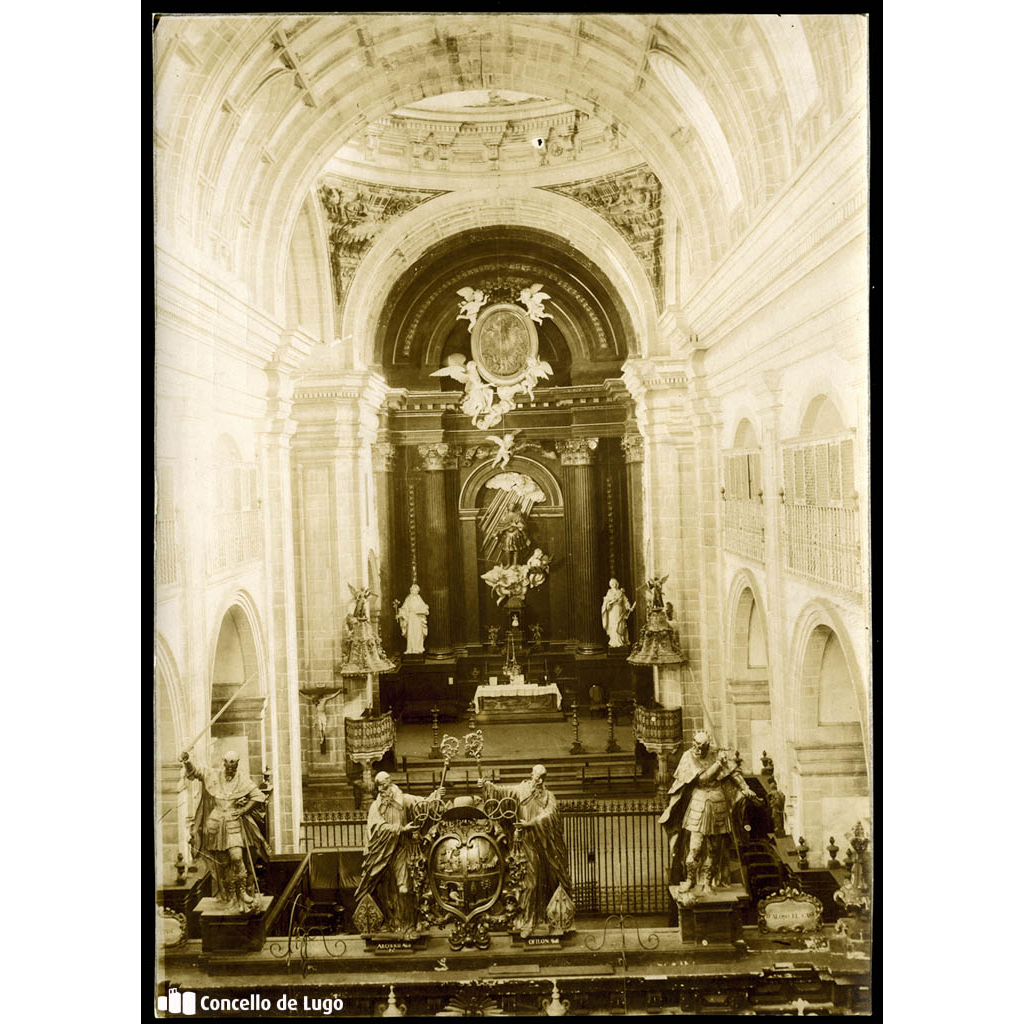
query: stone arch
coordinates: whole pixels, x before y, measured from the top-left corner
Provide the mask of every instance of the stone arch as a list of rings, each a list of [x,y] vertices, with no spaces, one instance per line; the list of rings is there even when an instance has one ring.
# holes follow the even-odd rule
[[[442,238],[468,229],[504,225],[558,232],[565,241],[604,270],[633,323],[634,332],[641,347],[659,337],[657,301],[648,278],[640,262],[620,234],[603,219],[570,198],[540,189],[528,188],[501,193],[500,204],[493,189],[462,190],[439,197],[421,205],[387,225],[364,256],[354,277],[342,315],[339,335],[348,354],[364,364],[372,364],[374,337],[389,294],[403,273]]]
[[[520,472],[532,477],[545,493],[546,502],[535,507],[532,515],[563,514],[564,504],[562,491],[556,478],[545,466],[533,459],[517,455],[512,457],[507,467],[500,469],[494,467],[488,462],[483,462],[471,472],[464,483],[459,495],[458,508],[460,514],[476,512],[480,507],[481,493],[487,481],[502,472]]]
[[[836,387],[838,376],[827,376],[823,374],[815,377],[809,381],[802,391],[800,401],[796,403],[784,401],[783,407],[790,410],[789,415],[794,417],[785,424],[783,437],[796,437],[800,435],[805,421],[814,404],[823,396],[834,406],[845,429],[851,429],[855,423],[845,401]]]
[[[154,720],[154,748],[157,878],[161,879],[173,874],[171,868],[179,852],[187,857],[187,796],[181,785],[181,767],[179,755],[190,741],[188,710],[175,658],[169,644],[158,632],[155,639]]]
[[[285,286],[285,324],[288,329],[300,328],[321,342],[330,342],[334,336],[334,301],[329,266],[329,251],[322,209],[311,192],[301,207],[294,226],[289,246]]]
[[[761,584],[750,570],[742,569],[735,575],[725,606],[728,610],[726,626],[726,691],[728,720],[733,741],[752,771],[759,762],[760,755],[772,747],[772,710],[770,676],[771,666],[768,654],[768,627]],[[763,657],[751,659],[751,632],[760,636]]]
[[[823,599],[816,599],[804,608],[797,621],[792,647],[789,711],[796,821],[794,832],[805,836],[811,849],[811,863],[825,863],[825,846],[831,836],[841,843],[856,821],[870,818],[870,784],[868,755],[869,723],[866,693],[850,639],[838,609]],[[830,648],[845,668],[856,704],[857,720],[848,722],[822,721],[821,693],[824,657]]]
[[[267,759],[266,740],[263,720],[268,688],[266,657],[261,623],[255,603],[247,591],[239,590],[223,603],[221,612],[214,621],[215,633],[212,637],[209,659],[209,715],[214,715],[224,707],[226,701],[233,698],[231,705],[211,731],[210,748],[219,753],[225,739],[231,737],[245,738],[250,776],[257,780]]]

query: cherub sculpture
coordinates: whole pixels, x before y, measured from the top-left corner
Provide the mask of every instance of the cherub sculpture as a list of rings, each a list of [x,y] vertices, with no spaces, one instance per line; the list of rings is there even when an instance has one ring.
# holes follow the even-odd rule
[[[448,365],[431,373],[431,376],[448,377],[457,381],[465,386],[465,393],[460,406],[463,412],[471,417],[477,429],[487,429],[500,420],[501,414],[492,420],[491,413],[494,396],[494,389],[482,380],[475,362],[471,360],[467,363],[465,355],[457,352],[448,356]]]
[[[530,318],[539,324],[546,318],[551,318],[550,314],[543,310],[543,301],[551,297],[541,290],[543,286],[539,283],[534,283],[529,288],[525,288],[520,291],[519,302],[524,305]]]
[[[520,430],[513,430],[504,434],[503,436],[489,435],[487,439],[494,442],[497,446],[497,451],[493,457],[491,463],[492,467],[504,469],[508,464],[512,455],[512,451],[516,436]]]
[[[541,379],[549,379],[554,372],[549,362],[531,356],[527,358],[523,379],[517,386],[517,390],[527,394],[532,402],[534,399],[534,389]]]
[[[467,286],[456,291],[464,299],[460,304],[460,311],[456,319],[464,319],[468,321],[468,329],[472,331],[482,306],[487,302],[487,296],[483,291]]]

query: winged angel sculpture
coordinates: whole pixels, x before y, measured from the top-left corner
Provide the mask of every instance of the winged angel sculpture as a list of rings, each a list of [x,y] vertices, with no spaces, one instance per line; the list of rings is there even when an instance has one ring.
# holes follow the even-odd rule
[[[551,296],[541,290],[543,286],[539,283],[535,283],[527,288],[523,288],[520,292],[519,301],[525,307],[530,318],[540,325],[545,317],[551,319],[551,315],[543,310],[543,302]]]
[[[460,311],[455,320],[464,319],[468,321],[468,329],[472,332],[480,311],[487,300],[487,295],[481,290],[467,286],[457,290],[457,294],[461,296],[463,301],[460,305]]]

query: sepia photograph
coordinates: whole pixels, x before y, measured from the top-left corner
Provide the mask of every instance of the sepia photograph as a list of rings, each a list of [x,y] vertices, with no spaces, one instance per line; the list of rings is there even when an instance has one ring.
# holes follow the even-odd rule
[[[152,551],[152,729],[152,793],[143,792],[155,893],[144,884],[143,930],[154,936],[143,993],[155,1018],[622,1015],[868,1015],[876,1011],[876,811],[869,211],[869,17],[863,14],[339,13],[226,15],[156,14],[151,17],[153,170],[153,492],[142,530]]]

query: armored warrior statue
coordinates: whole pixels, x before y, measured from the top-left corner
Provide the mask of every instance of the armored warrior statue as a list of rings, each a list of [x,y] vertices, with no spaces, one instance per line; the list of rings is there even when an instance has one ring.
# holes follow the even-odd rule
[[[193,858],[201,857],[208,862],[213,872],[219,900],[247,913],[259,912],[260,906],[256,898],[253,853],[254,849],[267,858],[268,850],[255,813],[265,802],[265,796],[246,774],[239,772],[239,754],[230,750],[223,756],[223,767],[217,770],[194,765],[186,752],[180,756],[187,780],[198,779],[202,785],[202,795],[193,820],[190,837],[190,847]]]
[[[712,749],[709,734],[702,730],[694,735],[692,747],[683,754],[668,792],[670,800],[659,821],[670,836],[670,881],[675,881],[685,868],[685,879],[679,890],[686,893],[695,886],[699,872],[705,891],[729,885],[728,869],[729,853],[727,838],[734,835],[733,811],[741,808],[744,797],[763,803],[747,785],[741,773],[736,758],[727,751]]]

